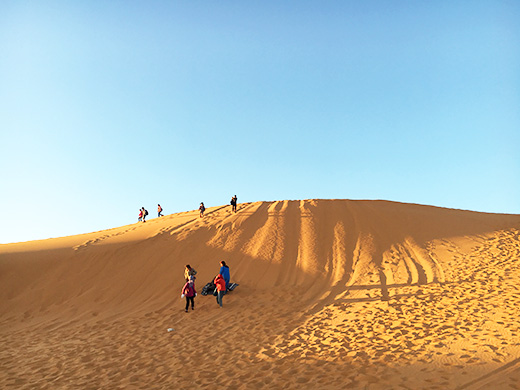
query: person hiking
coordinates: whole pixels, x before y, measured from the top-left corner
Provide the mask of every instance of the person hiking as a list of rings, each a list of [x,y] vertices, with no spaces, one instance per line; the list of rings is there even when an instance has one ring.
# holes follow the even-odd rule
[[[189,281],[192,276],[194,280],[197,273],[198,272],[194,269],[188,264],[187,266],[186,264],[184,276],[186,281]]]
[[[197,293],[195,287],[194,278],[192,275],[190,278],[185,284],[182,290],[181,295],[181,299],[185,297],[186,301],[185,312],[188,312],[189,306],[191,301],[191,307],[193,311],[194,309],[194,299],[197,295]]]
[[[146,222],[146,220],[145,219],[148,214],[148,212],[143,206],[142,209],[142,214],[143,212],[142,218],[142,222]]]
[[[223,278],[225,282],[226,287],[226,291],[228,290],[230,282],[230,273],[229,266],[227,266],[225,261],[221,261],[220,263],[221,267],[219,273]]]
[[[138,222],[141,222],[143,217],[143,210],[141,209],[140,208],[138,218]]]
[[[205,208],[203,201],[202,203],[201,201],[199,209],[200,213],[200,217],[202,218],[204,216]]]
[[[162,212],[163,210],[161,206],[160,205],[159,203],[158,206],[158,217],[164,216],[162,214]]]
[[[221,274],[219,274],[215,277],[214,282],[215,286],[216,285],[217,294],[216,299],[220,307],[222,307],[222,303],[223,297],[226,292],[226,284]]]
[[[233,212],[237,212],[237,197],[235,194],[231,199],[230,203],[232,206],[232,210]]]

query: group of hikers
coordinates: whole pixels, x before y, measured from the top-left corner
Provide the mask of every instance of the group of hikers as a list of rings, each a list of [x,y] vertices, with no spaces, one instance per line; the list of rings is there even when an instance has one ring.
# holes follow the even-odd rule
[[[237,197],[235,194],[231,199],[230,204],[232,207],[232,212],[237,212]],[[205,203],[201,202],[199,208],[199,215],[202,219],[204,217],[204,213],[206,209],[204,204]]]
[[[148,212],[143,206],[139,211],[138,223],[139,222],[146,222],[146,216],[148,216]]]
[[[148,216],[148,212],[143,206],[140,210],[139,208],[138,222],[146,222],[146,216]],[[230,204],[232,207],[232,212],[237,212],[237,197],[235,194],[231,199]],[[199,208],[199,214],[201,218],[204,217],[204,213],[206,209],[203,202],[201,202]],[[160,204],[157,204],[158,208],[157,209],[158,213],[158,217],[162,217],[163,216],[162,212],[163,210]]]
[[[213,293],[216,297],[217,303],[221,309],[223,305],[223,298],[227,291],[229,291],[230,285],[230,271],[228,266],[225,261],[220,261],[220,267],[219,274],[214,278],[213,283],[215,287]],[[188,312],[191,303],[191,309],[194,310],[194,299],[197,295],[197,292],[195,288],[195,281],[197,272],[190,265],[186,265],[184,275],[186,282],[183,287],[181,293],[181,299],[185,297],[186,301],[185,312]],[[207,284],[211,286],[211,283]]]
[[[148,215],[149,214],[145,207],[143,206],[140,210],[139,208],[138,222],[146,222],[146,218]],[[158,217],[164,216],[162,214],[162,212],[163,210],[160,204],[158,204]]]

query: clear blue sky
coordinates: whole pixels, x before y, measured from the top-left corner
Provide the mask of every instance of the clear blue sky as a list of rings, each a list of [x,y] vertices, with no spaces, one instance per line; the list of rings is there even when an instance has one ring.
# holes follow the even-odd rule
[[[162,203],[166,214],[196,209],[202,200],[209,207],[228,203],[235,193],[240,202],[312,198],[381,199],[491,212],[520,214],[520,2],[516,1],[100,1],[4,1],[0,2],[0,188],[3,216],[0,226],[0,243],[84,233],[134,223],[142,205],[155,217],[157,203]]]

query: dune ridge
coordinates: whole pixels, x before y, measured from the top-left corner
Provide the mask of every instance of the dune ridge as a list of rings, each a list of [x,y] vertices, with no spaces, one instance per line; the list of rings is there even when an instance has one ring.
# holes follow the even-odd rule
[[[384,389],[485,389],[492,384],[495,389],[520,388],[520,330],[518,306],[520,302],[520,215],[483,213],[385,201],[317,200],[242,203],[234,214],[229,206],[208,207],[204,219],[194,210],[103,231],[67,237],[0,246],[0,387],[23,389],[46,388],[206,388],[220,385],[233,389],[267,388]],[[232,280],[241,286],[224,298],[224,309],[218,309],[213,297],[196,297],[196,311],[186,314],[180,297],[185,263],[196,268],[198,292],[218,271],[218,261],[225,260],[231,267]]]

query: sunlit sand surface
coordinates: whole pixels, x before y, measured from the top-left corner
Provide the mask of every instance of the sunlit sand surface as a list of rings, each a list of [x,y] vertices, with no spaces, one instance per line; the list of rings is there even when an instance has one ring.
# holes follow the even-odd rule
[[[237,214],[228,206],[208,208],[203,219],[196,210],[89,234],[0,246],[0,389],[196,389],[200,388],[261,389],[520,389],[520,216],[481,213],[383,201],[307,200],[239,204]],[[230,265],[232,281],[240,285],[224,298],[224,307],[220,310],[213,296],[201,296],[202,287],[217,274],[221,259]],[[180,295],[186,263],[197,269],[195,310],[186,313]]]

